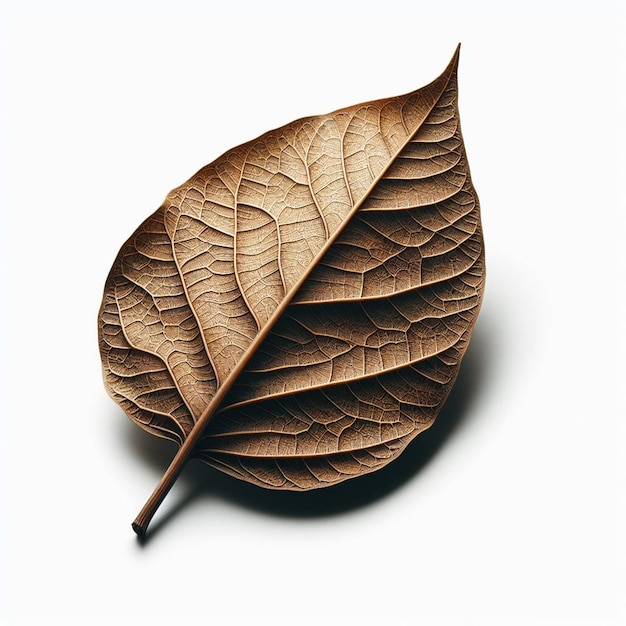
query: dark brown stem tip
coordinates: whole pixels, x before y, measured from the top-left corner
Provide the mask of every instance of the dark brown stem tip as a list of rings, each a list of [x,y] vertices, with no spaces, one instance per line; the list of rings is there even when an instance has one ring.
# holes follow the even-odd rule
[[[141,525],[135,521],[135,522],[132,523],[132,528],[135,533],[141,538],[144,538],[146,533],[146,528]]]

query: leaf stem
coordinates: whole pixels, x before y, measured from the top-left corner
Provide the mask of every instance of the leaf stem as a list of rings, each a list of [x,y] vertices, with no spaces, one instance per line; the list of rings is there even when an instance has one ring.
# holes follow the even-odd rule
[[[144,537],[148,526],[154,515],[182,471],[189,457],[189,453],[184,443],[180,448],[157,486],[132,524],[133,531],[140,537]],[[184,442],[185,443],[189,442],[189,438]]]

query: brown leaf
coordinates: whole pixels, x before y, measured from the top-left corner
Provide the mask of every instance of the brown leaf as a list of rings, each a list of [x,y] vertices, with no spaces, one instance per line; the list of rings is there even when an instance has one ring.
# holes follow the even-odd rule
[[[484,259],[478,202],[471,180],[460,129],[457,104],[457,50],[445,72],[428,86],[407,95],[357,105],[325,115],[298,120],[226,153],[169,194],[162,206],[138,228],[120,251],[107,280],[99,321],[99,338],[106,388],[132,419],[149,432],[176,441],[181,447],[168,472],[136,521],[133,528],[141,534],[188,458],[195,456],[225,472],[264,487],[297,491],[325,486],[378,469],[399,455],[412,438],[432,424],[454,381],[480,306],[484,282]]]

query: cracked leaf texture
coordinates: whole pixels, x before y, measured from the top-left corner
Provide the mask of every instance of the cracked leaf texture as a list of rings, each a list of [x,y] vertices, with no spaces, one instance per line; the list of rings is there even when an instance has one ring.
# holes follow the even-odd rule
[[[300,490],[325,486],[380,468],[398,456],[410,441],[433,422],[454,381],[480,306],[484,282],[484,256],[477,196],[472,185],[460,128],[457,103],[457,52],[445,72],[428,86],[407,95],[355,105],[330,114],[298,120],[227,152],[170,193],[161,207],[137,229],[120,251],[107,279],[99,319],[99,339],[106,389],[132,419],[149,432],[182,443],[196,427],[203,430],[191,454],[236,477],[268,488]],[[218,404],[212,401],[221,387],[225,394]]]

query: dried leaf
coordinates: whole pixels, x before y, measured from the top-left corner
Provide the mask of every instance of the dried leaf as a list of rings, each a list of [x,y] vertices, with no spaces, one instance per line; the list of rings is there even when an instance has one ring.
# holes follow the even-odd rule
[[[227,152],[168,195],[162,206],[138,228],[120,251],[107,280],[99,320],[99,339],[106,389],[133,420],[150,433],[177,441],[180,451],[133,526],[141,534],[188,458],[196,457],[233,476],[272,489],[303,490],[326,486],[378,469],[397,457],[413,438],[432,424],[454,381],[480,306],[484,282],[484,260],[478,201],[472,185],[460,129],[457,104],[457,52],[442,75],[424,88],[406,95],[357,105],[325,115],[298,120]]]

